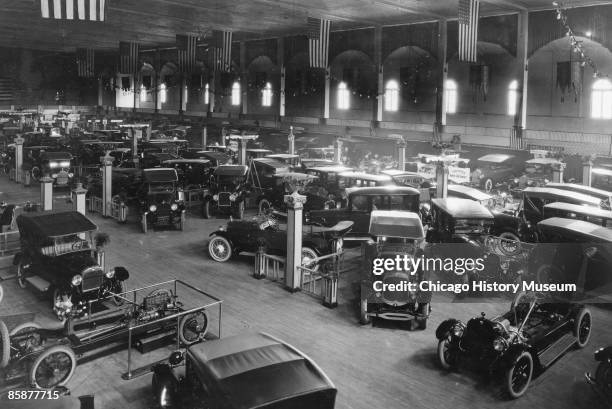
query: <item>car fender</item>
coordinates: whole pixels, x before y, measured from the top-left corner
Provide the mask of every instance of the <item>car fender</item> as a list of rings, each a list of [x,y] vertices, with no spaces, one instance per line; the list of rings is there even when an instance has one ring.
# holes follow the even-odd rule
[[[163,387],[167,387],[170,392],[171,390],[170,402],[176,403],[177,394],[178,390],[178,382],[170,365],[163,363],[154,365],[152,369],[153,375],[153,392],[156,397],[159,392]]]
[[[226,231],[218,230],[214,232],[213,231],[210,235],[209,233],[209,237],[218,236],[223,237],[229,241],[233,248],[233,245],[234,247],[233,241],[227,233]]]
[[[534,364],[540,362],[537,358],[537,354],[532,354],[530,348],[525,345],[521,344],[512,344],[509,348],[500,359],[500,369],[506,369],[512,367],[517,361],[520,355],[525,351],[530,353],[534,359]]]
[[[312,238],[307,241],[302,242],[302,247],[307,247],[312,249],[316,252],[318,256],[321,256],[321,247],[317,244],[317,240],[316,238],[314,239]],[[320,239],[323,243],[323,248],[325,249],[325,253],[329,251],[326,240]]]
[[[610,361],[612,361],[612,346],[608,346],[610,347],[601,348],[597,350],[594,354],[594,359],[599,362]]]
[[[439,341],[447,337],[450,333],[452,329],[456,324],[460,322],[459,320],[455,319],[447,319],[440,324],[436,330],[436,337]]]

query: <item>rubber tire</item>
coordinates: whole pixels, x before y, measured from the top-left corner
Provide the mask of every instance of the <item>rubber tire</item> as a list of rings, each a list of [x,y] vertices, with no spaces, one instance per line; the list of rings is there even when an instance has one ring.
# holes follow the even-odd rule
[[[306,246],[307,247],[302,247],[302,251],[301,252],[302,256],[302,260],[303,260],[305,253],[311,258],[318,258],[319,256],[315,250],[313,248]],[[320,268],[321,264],[318,262],[311,267],[308,268],[310,268],[316,272],[318,272]],[[309,267],[303,264],[303,262],[300,264],[304,267]]]
[[[221,262],[225,262],[229,260],[232,256],[233,250],[231,244],[225,237],[221,236],[213,236],[209,241],[208,247],[208,251],[209,255],[214,261]],[[213,252],[212,254],[211,250],[213,243],[218,240],[221,241],[228,248],[227,255],[226,257],[221,257],[213,256]]]
[[[528,389],[533,376],[534,365],[532,356],[529,352],[523,351],[518,357],[516,361],[518,363],[522,358],[527,358],[530,366],[529,371],[529,375],[526,383],[523,389],[517,392],[513,390],[512,383],[512,377],[516,364],[507,369],[504,375],[504,384],[505,390],[509,397],[513,399],[516,399],[522,396]]]
[[[521,252],[521,248],[520,239],[517,235],[512,232],[502,232],[498,237],[501,239],[511,240],[517,242],[517,249],[514,251],[506,251],[501,243],[501,241],[499,246],[501,253],[507,256],[509,256],[518,254]]]
[[[210,200],[204,200],[204,202],[202,206],[202,215],[204,219],[208,219],[212,218],[212,216],[211,205]]]
[[[42,176],[42,173],[39,167],[38,166],[34,166],[30,171],[31,180],[35,182],[39,182]],[[36,169],[36,173],[35,171]]]
[[[272,210],[272,206],[269,200],[268,200],[264,198],[259,201],[258,208],[258,214],[261,216],[266,216],[270,214]]]
[[[4,295],[4,291],[2,285],[0,285],[0,303],[1,305]]]
[[[35,376],[36,370],[40,364],[45,358],[53,353],[60,352],[64,353],[70,357],[72,362],[71,369],[66,378],[62,381],[57,384],[50,387],[49,390],[57,386],[63,386],[68,383],[75,371],[77,363],[77,359],[75,354],[72,349],[64,345],[57,345],[46,350],[41,353],[34,361],[28,372],[28,379],[30,386],[34,387],[38,389],[44,389],[37,384],[35,380]]]
[[[21,262],[22,261],[20,261],[17,267],[17,282],[20,288],[24,289],[27,287],[27,283],[24,278],[20,278],[20,277],[24,277],[23,272],[24,268]]]
[[[446,370],[450,370],[454,368],[455,364],[448,361],[444,355],[446,345],[450,343],[450,335],[438,341],[437,352],[438,362],[441,367]]]
[[[178,332],[179,339],[182,344],[188,346],[196,343],[202,340],[206,334],[209,326],[210,321],[206,310],[202,310],[189,314],[183,315],[179,323]],[[197,314],[203,314],[205,318],[205,324],[203,328],[199,333],[199,338],[195,341],[188,340],[184,337],[183,332],[185,325],[189,320],[193,316]]]
[[[18,332],[25,329],[41,329],[40,325],[34,322],[27,322],[20,324],[11,330],[9,334],[11,337],[17,335]]]
[[[598,385],[603,395],[606,396],[609,401],[612,401],[612,367],[609,362],[604,361],[599,364],[596,370],[595,377]]]
[[[574,323],[574,327],[573,332],[576,338],[576,347],[580,349],[585,348],[589,341],[592,331],[592,315],[589,309],[585,307],[580,309],[579,313],[577,314],[576,319]],[[581,322],[587,315],[589,319],[589,331],[587,336],[585,340],[581,342],[579,338],[579,331],[581,324]]]
[[[367,325],[371,323],[371,318],[367,315],[367,311],[368,303],[367,299],[365,299],[360,300],[360,317],[359,321],[361,325]]]
[[[10,337],[8,329],[5,323],[0,319],[0,368],[5,368],[8,364],[10,360]]]
[[[234,215],[236,219],[243,219],[244,215],[245,206],[245,202],[243,201],[242,201],[238,203],[236,208],[234,212]]]
[[[490,193],[492,191],[493,187],[493,181],[491,178],[487,178],[483,184],[483,188],[486,193]]]

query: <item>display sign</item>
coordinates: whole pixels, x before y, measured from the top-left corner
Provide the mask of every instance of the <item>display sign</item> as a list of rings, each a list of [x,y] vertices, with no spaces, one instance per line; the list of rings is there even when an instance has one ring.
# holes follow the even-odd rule
[[[449,166],[449,180],[458,183],[470,183],[470,168],[462,168],[453,166]]]
[[[136,129],[134,130],[136,138],[138,139],[142,139],[143,134],[142,129]]]
[[[426,179],[435,179],[436,177],[436,165],[420,163],[418,163],[417,168],[417,172],[419,176],[421,176]]]
[[[238,141],[232,140],[234,141],[230,141],[228,146],[231,151],[237,152],[239,149],[239,145]]]

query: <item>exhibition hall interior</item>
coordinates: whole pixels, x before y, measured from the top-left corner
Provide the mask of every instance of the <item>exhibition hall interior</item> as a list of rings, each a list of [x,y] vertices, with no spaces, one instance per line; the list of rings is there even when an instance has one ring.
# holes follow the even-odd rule
[[[0,408],[14,409],[196,409],[430,409],[611,409],[612,405],[612,2],[603,0],[0,0]]]

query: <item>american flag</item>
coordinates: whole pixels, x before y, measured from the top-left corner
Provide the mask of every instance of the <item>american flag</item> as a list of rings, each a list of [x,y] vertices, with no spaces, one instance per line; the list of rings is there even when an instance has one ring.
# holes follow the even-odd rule
[[[78,20],[101,21],[105,21],[105,0],[40,0],[41,6],[41,12],[42,18],[48,18],[72,20],[78,19]]]
[[[478,21],[479,17],[479,0],[459,0],[458,15],[458,26],[459,32],[458,43],[459,61],[470,62],[477,62]]]
[[[196,63],[196,55],[197,37],[188,35],[178,35],[177,33],[176,38],[178,61],[179,69],[181,72],[188,73],[193,71],[195,67]]]
[[[309,66],[315,68],[327,68],[328,64],[329,44],[329,39],[331,24],[331,20],[320,19],[308,17],[308,22],[307,35],[309,42]]]
[[[134,42],[120,42],[119,48],[120,60],[120,72],[124,74],[130,74],[134,73],[138,70],[139,52],[139,44]]]
[[[77,72],[79,77],[88,78],[93,78],[95,74],[94,67],[94,50],[87,48],[77,48],[76,57],[77,68]]]
[[[232,32],[214,30],[212,35],[213,49],[213,65],[215,70],[223,72],[230,72],[232,65],[231,51],[232,49]]]

